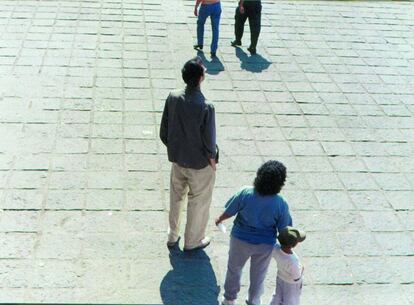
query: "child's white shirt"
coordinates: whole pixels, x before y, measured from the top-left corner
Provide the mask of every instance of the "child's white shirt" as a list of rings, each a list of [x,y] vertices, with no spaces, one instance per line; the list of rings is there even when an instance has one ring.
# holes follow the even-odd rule
[[[297,255],[293,250],[291,254],[286,253],[281,250],[281,246],[278,244],[276,244],[273,250],[272,254],[276,261],[278,270],[277,272],[277,276],[287,283],[293,283],[291,284],[297,283],[301,280],[302,276],[302,271],[303,267]]]

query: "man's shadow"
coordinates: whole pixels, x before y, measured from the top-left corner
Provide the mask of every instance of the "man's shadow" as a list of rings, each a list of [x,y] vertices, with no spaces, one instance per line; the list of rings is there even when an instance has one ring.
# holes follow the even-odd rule
[[[239,59],[241,63],[241,68],[248,71],[256,73],[259,73],[269,68],[269,66],[273,64],[263,57],[261,55],[257,54],[250,56],[248,56],[246,52],[242,51],[244,50],[236,46],[235,51],[236,55]]]
[[[198,50],[197,52],[197,56],[198,56],[201,58],[206,69],[206,73],[207,73],[211,75],[216,75],[223,71],[224,71],[224,66],[218,57],[213,57],[210,61],[207,59],[203,51]]]
[[[173,269],[168,272],[163,279],[160,286],[160,293],[164,305],[187,305],[191,304],[208,305],[218,305],[218,296],[221,288],[217,285],[217,280],[208,255],[202,250],[196,250],[192,252],[183,252],[177,247],[170,250],[170,262]]]

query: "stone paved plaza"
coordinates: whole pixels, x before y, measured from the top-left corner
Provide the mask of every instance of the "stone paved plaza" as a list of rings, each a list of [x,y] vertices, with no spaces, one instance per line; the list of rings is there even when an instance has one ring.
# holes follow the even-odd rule
[[[201,305],[215,305],[223,290],[229,238],[214,227],[213,220],[221,211],[226,200],[243,185],[251,184],[258,166],[269,158],[282,160],[288,168],[288,182],[282,193],[290,205],[295,225],[308,231],[308,239],[297,249],[305,265],[305,283],[302,300],[304,305],[413,305],[414,298],[414,2],[263,1],[263,24],[257,56],[250,57],[247,51],[249,32],[247,25],[242,49],[232,48],[235,1],[224,0],[218,60],[210,61],[208,49],[203,57],[208,70],[203,90],[216,107],[219,144],[221,151],[209,229],[213,244],[204,252],[190,254],[174,251],[170,254],[165,246],[168,210],[169,165],[165,149],[158,138],[158,125],[166,96],[171,89],[184,86],[179,73],[182,64],[194,55],[196,17],[192,16],[194,0],[158,0],[12,1],[0,0],[0,302]],[[268,304],[274,287],[276,267],[272,261],[262,304]],[[238,304],[244,304],[248,275],[246,271]],[[210,28],[208,24],[206,42],[210,41]]]

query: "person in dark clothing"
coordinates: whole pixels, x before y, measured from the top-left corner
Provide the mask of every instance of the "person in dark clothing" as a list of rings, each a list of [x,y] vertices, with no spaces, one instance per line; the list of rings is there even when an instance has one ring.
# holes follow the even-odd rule
[[[237,8],[235,14],[235,40],[231,42],[232,46],[242,46],[242,38],[244,30],[244,25],[247,19],[249,20],[249,24],[251,37],[251,42],[248,50],[252,55],[256,55],[256,49],[261,28],[261,14],[262,6],[260,0],[240,0]]]
[[[169,230],[167,246],[171,248],[177,246],[180,239],[179,233],[181,218],[181,212],[184,204],[188,199],[184,250],[192,250],[204,248],[209,245],[210,239],[205,236],[215,179],[216,159],[216,140],[215,111],[213,105],[207,103],[200,89],[200,84],[204,80],[205,70],[200,58],[196,57],[186,63],[182,69],[182,77],[187,85],[185,89],[171,91],[166,101],[161,121],[160,132],[160,138],[167,148],[168,158],[172,164],[170,184],[170,197]]]

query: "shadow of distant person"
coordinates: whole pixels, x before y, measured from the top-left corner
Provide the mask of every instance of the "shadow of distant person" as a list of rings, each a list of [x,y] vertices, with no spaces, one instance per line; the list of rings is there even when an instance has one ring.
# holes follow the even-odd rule
[[[218,305],[218,296],[221,288],[217,285],[217,280],[208,255],[202,250],[196,250],[192,252],[183,252],[177,247],[170,250],[170,262],[173,269],[168,272],[163,279],[160,286],[160,293],[164,305]]]
[[[204,65],[206,69],[206,73],[212,75],[216,75],[223,71],[224,71],[224,67],[222,63],[218,57],[214,57],[209,61],[206,57],[203,51],[198,51],[197,54],[202,60]]]
[[[241,48],[237,47],[236,46],[235,51],[236,55],[239,59],[241,63],[241,68],[248,71],[256,73],[259,73],[269,68],[269,67],[272,63],[260,55],[256,53],[255,55],[248,56]]]

